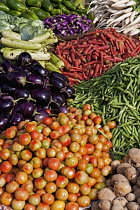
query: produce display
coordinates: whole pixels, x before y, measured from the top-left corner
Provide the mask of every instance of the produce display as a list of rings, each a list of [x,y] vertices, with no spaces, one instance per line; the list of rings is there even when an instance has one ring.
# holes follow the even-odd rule
[[[1,85],[0,110],[0,129],[1,131],[6,128],[10,125],[18,125],[19,122],[26,119],[31,120],[41,121],[45,117],[49,115],[46,109],[57,109],[68,110],[64,107],[63,109],[62,107],[65,103],[67,98],[72,97],[74,90],[71,86],[69,86],[68,80],[65,76],[60,73],[54,71],[50,71],[42,66],[40,63],[33,59],[29,53],[24,52],[19,55],[16,64],[12,64],[10,60],[5,59],[1,67],[1,71],[0,75],[1,81],[0,87]],[[53,60],[57,62],[57,60]]]
[[[130,57],[137,57],[140,51],[140,41],[136,39],[130,37],[130,38],[124,35],[119,33],[113,28],[107,28],[109,29],[99,30],[99,29],[85,35],[84,38],[73,40],[66,42],[61,42],[57,45],[56,49],[56,53],[59,57],[63,61],[65,65],[65,69],[63,69],[63,74],[67,76],[72,85],[84,80],[88,80],[95,77],[102,75],[114,65],[119,62],[123,61]]]
[[[115,210],[119,209],[120,210],[127,209],[132,210],[130,209],[134,209],[138,210],[140,205],[140,158],[139,160],[140,154],[140,149],[133,148],[128,151],[128,155],[125,158],[124,162],[122,164],[118,161],[112,161],[111,165],[115,173],[112,177],[106,181],[107,188],[105,188],[101,189],[98,195],[99,200],[97,203],[93,204],[91,209],[109,210],[111,209]]]
[[[86,15],[82,17],[79,15],[73,14],[69,14],[71,15],[60,15],[53,17],[46,18],[43,22],[46,28],[51,28],[55,34],[60,35],[72,35],[81,34],[87,32],[91,27],[92,20],[88,20]]]
[[[95,16],[94,22],[96,26],[96,28],[106,28],[111,27],[116,28],[118,32],[122,32],[125,34],[129,34],[132,36],[136,35],[140,33],[140,19],[139,10],[134,9],[133,7],[136,6],[136,1],[132,0],[107,0],[93,0],[89,5],[93,7],[87,12],[93,11]]]
[[[0,0],[0,134],[0,210],[140,210],[140,151],[139,147],[140,143],[140,0],[134,0],[16,0]]]
[[[47,17],[63,14],[72,14],[83,15],[87,14],[87,10],[85,7],[85,1],[83,0],[65,1],[67,0],[21,0],[23,1],[17,0],[2,0],[0,3],[0,9],[8,14],[12,15],[16,15],[20,17],[26,18],[30,20],[45,20],[45,18],[49,18]],[[92,17],[89,13],[88,17],[90,18]]]
[[[140,82],[139,78],[140,72],[140,58],[131,58],[125,62],[117,65],[103,75],[90,80],[91,81],[82,81],[79,85],[75,86],[76,92],[76,96],[74,101],[71,101],[72,105],[79,107],[81,107],[85,104],[88,103],[92,104],[92,110],[96,113],[101,114],[104,123],[106,123],[106,120],[115,120],[118,126],[113,130],[113,139],[112,137],[113,146],[112,153],[115,158],[119,158],[125,156],[127,151],[132,147],[139,147],[140,127],[139,128],[140,122],[140,103],[139,99],[140,93],[139,91],[140,87]]]
[[[0,155],[1,162],[0,167],[1,175],[0,184],[1,190],[0,203],[7,206],[11,206],[14,210],[34,208],[38,209],[55,210],[70,210],[74,209],[77,210],[81,207],[88,207],[90,204],[90,200],[96,200],[98,190],[105,187],[105,178],[111,171],[109,150],[112,146],[110,140],[112,136],[111,129],[117,125],[109,127],[110,124],[103,126],[102,123],[102,118],[91,111],[91,106],[87,104],[82,109],[70,108],[68,114],[61,113],[56,117],[45,117],[42,122],[38,122],[33,121],[29,122],[23,121],[18,124],[18,126],[11,126],[1,133],[0,138],[0,144],[1,148]]]

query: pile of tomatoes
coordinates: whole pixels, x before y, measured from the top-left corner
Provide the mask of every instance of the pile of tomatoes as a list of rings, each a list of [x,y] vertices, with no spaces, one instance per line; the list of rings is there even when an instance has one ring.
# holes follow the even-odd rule
[[[97,191],[105,186],[106,177],[111,171],[110,163],[111,159],[109,154],[109,150],[112,146],[110,139],[112,138],[112,134],[110,130],[116,126],[115,121],[109,122],[105,125],[102,125],[102,118],[93,113],[89,104],[86,104],[82,109],[78,109],[75,107],[70,107],[68,113],[59,113],[57,117],[50,117],[46,118],[41,122],[37,122],[33,121],[29,122],[25,121],[20,122],[18,126],[12,126],[8,128],[0,134],[0,203],[7,206],[11,206],[15,210],[19,210],[23,209],[28,210],[77,210],[81,207],[88,207],[92,200],[97,200]]]

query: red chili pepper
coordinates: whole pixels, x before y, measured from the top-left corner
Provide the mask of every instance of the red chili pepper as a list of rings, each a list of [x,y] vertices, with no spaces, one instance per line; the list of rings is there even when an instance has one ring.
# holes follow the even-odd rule
[[[65,58],[59,55],[57,56],[64,62],[65,68],[69,70],[72,66],[71,65]]]

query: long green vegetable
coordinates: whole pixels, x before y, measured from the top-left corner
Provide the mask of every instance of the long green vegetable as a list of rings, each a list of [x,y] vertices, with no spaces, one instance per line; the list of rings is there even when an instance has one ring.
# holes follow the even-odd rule
[[[140,148],[140,58],[131,58],[125,62],[118,64],[109,71],[103,75],[95,78],[89,81],[84,81],[79,84],[75,86],[76,92],[76,96],[75,100],[71,102],[72,106],[81,107],[87,103],[91,104],[94,112],[101,115],[103,119],[103,124],[107,121],[114,120],[117,122],[117,127],[113,131],[113,136],[112,140],[113,144],[112,155],[113,153],[114,158],[122,158],[127,152],[130,148],[135,147]]]

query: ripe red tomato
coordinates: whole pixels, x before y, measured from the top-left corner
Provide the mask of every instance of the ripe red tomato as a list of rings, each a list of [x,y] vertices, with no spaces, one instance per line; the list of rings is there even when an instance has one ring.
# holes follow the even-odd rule
[[[26,189],[22,188],[19,188],[15,190],[14,195],[16,200],[24,201],[28,199],[29,195],[29,193]]]
[[[86,171],[88,162],[86,161],[88,160],[82,159],[78,161],[77,169],[81,171]]]
[[[19,143],[22,145],[28,145],[31,141],[31,137],[29,133],[24,133],[20,135],[19,138]]]
[[[56,186],[59,188],[65,188],[66,187],[68,183],[68,179],[64,176],[58,176],[58,177],[55,182]]]
[[[90,205],[90,198],[87,196],[83,195],[83,196],[78,197],[77,202],[79,206],[80,207],[84,207],[82,208],[87,207]]]
[[[3,192],[0,197],[0,203],[7,206],[10,206],[13,199],[13,195],[12,194],[7,192]]]
[[[44,179],[41,177],[37,178],[36,178],[34,182],[35,187],[38,189],[43,189],[45,187],[46,183],[45,179]]]
[[[69,194],[70,193],[78,193],[80,188],[78,184],[73,182],[70,183],[69,182],[66,188]]]
[[[24,210],[36,210],[36,207],[35,206],[28,203],[26,203],[24,207]]]
[[[12,171],[12,165],[8,162],[10,161],[3,161],[0,165],[0,171],[3,173],[10,173],[11,169]]]
[[[44,179],[48,182],[52,182],[56,180],[58,175],[57,176],[57,172],[54,170],[49,170],[45,172],[44,175]]]
[[[88,183],[89,179],[88,173],[87,175],[84,171],[77,171],[74,178],[75,182],[79,184],[80,185],[87,183]]]
[[[55,193],[55,196],[57,200],[66,201],[68,198],[68,191],[65,189],[57,189]]]
[[[91,187],[88,183],[84,183],[86,184],[80,185],[80,191],[82,195],[88,195],[89,194],[91,190]]]
[[[65,162],[66,166],[74,168],[76,167],[78,163],[78,159],[75,157],[71,157],[66,159],[65,158]]]
[[[47,183],[45,187],[45,191],[48,193],[54,193],[55,192],[57,188],[55,183],[54,182],[51,182]]]
[[[42,202],[48,205],[50,205],[54,203],[54,196],[53,195],[49,193],[46,193],[42,195]]]
[[[55,158],[50,158],[48,161],[48,167],[52,170],[58,170],[61,164],[59,159]]]
[[[15,190],[19,188],[19,184],[17,182],[13,181],[9,182],[6,186],[6,192],[11,193],[11,194],[15,192]]]
[[[65,201],[55,200],[53,204],[51,206],[51,210],[64,210],[65,208],[65,202],[63,202]]]
[[[35,205],[35,206],[39,205],[39,204],[41,200],[40,196],[37,194],[31,194],[28,199],[28,200],[31,205]]]
[[[75,175],[75,170],[73,168],[69,167],[63,167],[61,170],[61,174],[68,178],[69,179],[73,179]]]
[[[43,210],[41,209],[46,210],[50,210],[50,206],[41,202],[42,203],[38,203],[40,204],[36,207],[36,210]]]
[[[72,202],[76,202],[77,198],[77,194],[73,193],[69,193],[68,196],[68,200]]]
[[[64,209],[69,210],[79,210],[79,207],[77,203],[73,202],[69,202],[66,204],[66,208]]]
[[[94,124],[101,124],[102,120],[103,119],[99,116],[96,116],[96,118],[95,116],[93,120]]]
[[[15,181],[19,184],[23,184],[27,182],[28,178],[27,174],[24,172],[18,172],[15,177]]]

